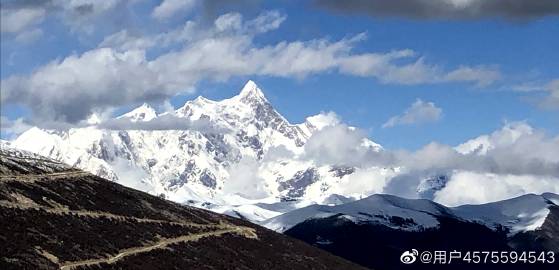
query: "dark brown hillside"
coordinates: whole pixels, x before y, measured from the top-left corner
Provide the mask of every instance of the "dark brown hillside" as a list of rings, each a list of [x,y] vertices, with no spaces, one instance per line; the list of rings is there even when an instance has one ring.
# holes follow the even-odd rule
[[[0,149],[0,269],[314,269],[363,269],[357,265],[299,241],[244,221],[203,210],[178,204],[128,188],[84,172],[73,169],[51,160],[11,150]]]

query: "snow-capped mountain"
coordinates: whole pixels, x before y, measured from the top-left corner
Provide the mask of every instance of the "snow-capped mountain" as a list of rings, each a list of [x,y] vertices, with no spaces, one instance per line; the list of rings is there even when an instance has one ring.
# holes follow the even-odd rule
[[[149,121],[157,117],[157,113],[149,104],[145,103],[139,107],[133,110],[118,117],[118,119],[126,118],[129,119],[134,122],[141,121]]]
[[[340,218],[346,219],[358,223],[368,223],[372,222],[384,225],[393,228],[405,230],[416,230],[436,227],[438,224],[437,219],[433,216],[447,213],[445,207],[428,200],[409,200],[389,195],[376,194],[363,199],[351,202],[334,205],[323,205],[317,204],[298,209],[262,222],[264,226],[277,231],[283,232],[306,220],[313,219],[327,218],[336,215]],[[408,221],[406,222],[399,222],[400,219]]]
[[[174,201],[195,204],[227,212],[235,211],[235,205],[251,204],[259,202],[274,203],[284,200],[300,199],[318,202],[332,194],[339,193],[336,189],[356,168],[334,164],[317,164],[313,160],[298,158],[303,153],[305,144],[313,134],[326,127],[338,124],[338,119],[327,114],[321,114],[307,118],[303,124],[292,124],[276,111],[258,86],[249,80],[237,96],[217,102],[201,97],[188,101],[179,109],[158,114],[153,108],[146,104],[113,119],[101,122],[93,116],[89,126],[61,131],[31,128],[9,144],[13,147],[34,152],[66,163],[128,186],[155,194],[162,194]],[[381,147],[368,139],[363,145],[372,151],[379,151]],[[379,173],[390,173],[390,169],[378,167]],[[271,213],[259,208],[256,212]],[[231,206],[225,210],[219,206]],[[270,217],[263,214],[260,219]]]
[[[316,204],[301,208],[269,219],[261,222],[264,226],[277,231],[283,232],[307,220],[320,219],[336,216],[357,223],[364,223],[381,225],[399,230],[410,231],[419,231],[439,226],[438,217],[448,217],[482,224],[493,229],[506,228],[511,235],[521,232],[536,230],[541,227],[550,212],[550,207],[559,207],[559,195],[551,193],[545,193],[540,195],[530,194],[502,201],[478,205],[466,205],[455,207],[447,207],[426,199],[407,199],[385,194],[376,194],[360,200],[332,205],[324,205]]]
[[[324,249],[334,254],[374,269],[400,269],[402,265],[399,260],[403,252],[414,249],[422,251],[445,250],[458,250],[463,252],[471,250],[512,251],[519,253],[529,251],[559,252],[559,194],[545,193],[540,195],[529,194],[503,201],[479,205],[468,205],[456,207],[447,207],[425,199],[406,199],[390,195],[376,194],[363,199],[331,206],[327,205],[312,205],[291,211],[261,222],[265,226]],[[509,264],[500,266],[492,264],[483,266],[478,269],[526,269],[524,264],[518,268]],[[557,261],[551,264],[539,265],[537,269],[557,269]],[[471,269],[472,265],[458,263],[453,269]],[[420,264],[418,269],[431,269],[432,265]]]
[[[461,218],[481,223],[492,228],[499,226],[509,229],[510,233],[513,234],[520,232],[531,231],[539,229],[543,224],[550,213],[550,206],[559,207],[559,195],[552,193],[544,193],[540,195],[529,194],[506,200],[479,205],[465,205],[451,208],[453,213]]]

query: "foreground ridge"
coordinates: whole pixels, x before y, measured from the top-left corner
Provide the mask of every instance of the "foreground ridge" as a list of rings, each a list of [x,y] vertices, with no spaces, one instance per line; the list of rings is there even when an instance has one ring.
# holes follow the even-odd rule
[[[364,269],[359,266],[299,241],[242,220],[200,209],[171,202],[156,196],[128,188],[86,172],[81,171],[50,159],[12,149],[0,148],[0,229],[0,269],[141,269],[197,269],[201,268],[222,269],[310,269]]]

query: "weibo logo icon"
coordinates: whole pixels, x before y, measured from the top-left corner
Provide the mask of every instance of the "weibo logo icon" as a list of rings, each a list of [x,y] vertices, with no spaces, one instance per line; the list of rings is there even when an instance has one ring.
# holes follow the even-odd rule
[[[414,249],[410,250],[412,251],[404,251],[400,257],[400,261],[405,264],[411,264],[415,262],[416,261],[416,257],[419,255],[418,250]]]

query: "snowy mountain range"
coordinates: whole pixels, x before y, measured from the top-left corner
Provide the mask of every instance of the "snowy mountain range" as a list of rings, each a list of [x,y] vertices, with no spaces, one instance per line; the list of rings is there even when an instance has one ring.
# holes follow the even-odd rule
[[[437,218],[441,216],[482,224],[492,229],[504,228],[508,230],[511,235],[521,232],[532,231],[541,227],[550,212],[549,207],[559,207],[559,195],[552,193],[545,193],[540,195],[529,194],[507,200],[479,205],[466,205],[455,207],[447,207],[426,199],[406,199],[391,195],[381,194],[376,194],[357,201],[349,201],[335,205],[312,205],[291,211],[262,222],[263,226],[282,232],[286,231],[299,224],[309,220],[327,218],[335,216],[357,223],[377,224],[400,230],[411,231],[418,231],[436,228],[440,225]]]
[[[526,250],[547,251],[559,252],[559,194],[545,193],[540,195],[529,194],[507,200],[478,205],[466,205],[455,207],[447,207],[426,199],[407,199],[392,195],[376,194],[361,199],[357,199],[335,194],[325,197],[317,204],[308,200],[284,200],[268,202],[255,200],[250,203],[235,205],[205,205],[213,210],[248,220],[301,240],[361,265],[375,269],[394,269],[399,267],[399,257],[404,251],[412,249],[429,250],[439,249],[512,250],[519,252]],[[48,179],[50,174],[60,176],[60,172],[65,172],[70,175],[84,175],[83,173],[58,161],[29,152],[13,148],[10,142],[0,141],[0,173],[10,174],[15,171],[25,174],[44,174],[43,180]],[[95,181],[89,180],[77,185],[73,184],[61,190],[65,192],[79,186],[88,192],[95,191],[96,196],[113,196],[110,206],[117,202],[129,205],[125,202],[129,196],[119,197],[106,191],[85,187]],[[52,191],[44,194],[67,201],[69,194],[60,195]],[[79,192],[71,195],[79,206],[83,194]],[[555,269],[556,265],[544,265],[543,269]],[[456,269],[467,269],[468,265],[461,265]],[[515,268],[491,268],[482,269],[517,269]],[[70,180],[59,180],[63,183]],[[120,212],[124,208],[117,207]],[[79,180],[69,181],[75,183]],[[43,184],[37,184],[43,188]]]
[[[291,124],[274,109],[261,90],[253,81],[248,81],[237,96],[225,100],[215,101],[200,97],[187,102],[178,109],[158,114],[152,107],[146,104],[113,119],[101,122],[93,115],[90,120],[91,125],[67,130],[49,130],[33,127],[11,142],[10,146],[49,157],[131,187],[162,196],[174,201],[228,211],[233,210],[224,206],[253,204],[258,202],[273,203],[295,199],[320,202],[331,194],[342,194],[336,187],[342,186],[348,175],[360,169],[336,164],[319,164],[312,160],[304,157],[304,146],[311,136],[321,129],[338,124],[338,118],[324,113],[308,117],[304,123]],[[370,151],[381,151],[381,146],[367,139],[358,146]],[[392,168],[372,168],[382,174],[394,173]],[[271,216],[269,212],[258,219]],[[265,212],[264,208],[255,210]]]
[[[542,253],[559,253],[559,194],[545,193],[540,195],[530,194],[502,201],[478,205],[467,205],[456,207],[447,207],[425,199],[406,199],[392,195],[376,194],[360,200],[334,205],[310,205],[264,221],[260,224],[324,249],[334,254],[373,269],[403,269],[399,259],[403,252],[414,249],[422,251],[443,250],[456,250],[464,252],[471,250],[496,250],[520,253],[528,251]],[[533,269],[524,265],[496,264],[475,266],[475,269]],[[535,269],[557,269],[557,262],[553,259],[550,263],[540,264]],[[472,264],[458,261],[451,269],[472,269]],[[433,269],[431,264],[416,264],[409,269]]]
[[[322,215],[322,209],[353,202],[384,190],[375,187],[402,173],[406,168],[344,162],[353,155],[373,156],[385,151],[380,145],[366,138],[358,137],[348,145],[350,155],[337,159],[320,159],[324,155],[338,156],[338,148],[328,148],[343,142],[332,143],[331,134],[352,131],[352,127],[345,125],[332,113],[322,113],[307,118],[302,124],[292,124],[276,111],[258,86],[249,80],[238,95],[221,101],[215,101],[200,97],[186,102],[182,107],[160,113],[147,104],[112,119],[101,121],[95,114],[88,120],[89,124],[64,130],[49,130],[35,127],[28,130],[11,142],[2,141],[3,147],[11,147],[42,155],[130,187],[177,202],[196,206],[265,224],[272,228],[283,230],[269,220],[288,212],[311,205],[309,216]],[[434,193],[444,188],[451,176],[443,172],[421,176],[415,187],[417,197],[432,199]],[[456,147],[457,152],[484,155],[492,146],[488,138],[481,137]],[[422,227],[436,226],[436,222],[423,211],[413,215]],[[320,140],[327,148],[312,149]],[[517,130],[511,130],[511,139],[519,136]],[[381,211],[388,211],[383,206],[377,205]],[[363,218],[357,215],[352,218]],[[308,155],[314,150],[313,156]]]

